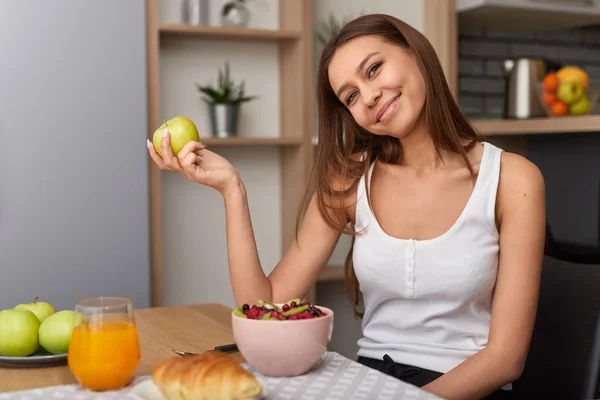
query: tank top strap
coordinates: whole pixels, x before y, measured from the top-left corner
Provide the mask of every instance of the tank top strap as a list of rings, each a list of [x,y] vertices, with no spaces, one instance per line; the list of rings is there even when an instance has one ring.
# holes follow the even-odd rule
[[[371,211],[369,206],[367,197],[366,192],[366,186],[367,178],[370,184],[370,182],[375,162],[373,162],[368,169],[367,173],[361,177],[359,182],[357,186],[357,198],[355,216],[355,224],[356,230],[361,230],[366,228],[371,217]]]
[[[493,232],[496,232],[495,221],[495,211],[497,192],[499,182],[501,163],[501,159],[503,150],[488,142],[483,142],[484,148],[484,156],[481,163],[478,175],[478,179],[480,187],[477,191],[474,203],[474,211],[477,213],[483,213],[488,221]]]

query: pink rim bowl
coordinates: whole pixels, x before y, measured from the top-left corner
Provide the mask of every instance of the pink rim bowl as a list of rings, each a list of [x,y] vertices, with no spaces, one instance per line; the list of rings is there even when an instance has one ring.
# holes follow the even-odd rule
[[[232,325],[234,338],[240,352],[246,361],[262,375],[274,377],[289,377],[301,375],[307,372],[318,363],[327,350],[333,332],[333,311],[325,307],[315,306],[326,313],[326,316],[310,319],[277,321],[248,319],[239,317],[232,313]]]

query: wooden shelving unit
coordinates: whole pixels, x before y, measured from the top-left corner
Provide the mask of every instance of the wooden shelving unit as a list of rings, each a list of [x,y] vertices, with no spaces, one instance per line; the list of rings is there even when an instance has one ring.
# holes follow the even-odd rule
[[[589,115],[585,116],[576,116],[536,118],[524,120],[498,120],[474,121],[474,126],[482,135],[487,136],[521,135],[544,134],[581,133],[600,132],[600,115]]]
[[[296,215],[307,182],[312,155],[312,142],[314,112],[312,93],[309,89],[313,83],[313,1],[279,0],[278,30],[223,27],[217,26],[190,26],[178,24],[161,24],[159,16],[159,0],[147,0],[147,30],[149,139],[152,134],[153,128],[161,124],[160,66],[161,38],[169,38],[172,43],[199,38],[205,40],[251,41],[269,43],[278,46],[278,64],[280,88],[278,102],[280,106],[279,125],[280,137],[234,137],[225,139],[208,137],[200,139],[209,146],[246,147],[250,150],[260,146],[277,147],[279,152],[282,224],[282,247],[285,252],[294,239]],[[151,272],[152,306],[161,306],[163,302],[163,234],[161,200],[161,171],[150,162],[151,244]],[[227,269],[226,265],[217,267]]]
[[[288,40],[298,40],[303,32],[294,30],[279,30],[257,29],[230,27],[208,26],[194,26],[178,24],[161,24],[159,30],[161,36],[183,36],[202,37],[214,39],[221,39],[273,41]]]

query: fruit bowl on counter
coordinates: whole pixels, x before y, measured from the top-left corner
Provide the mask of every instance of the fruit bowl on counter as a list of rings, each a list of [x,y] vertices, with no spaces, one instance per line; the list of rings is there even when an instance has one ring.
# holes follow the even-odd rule
[[[593,113],[597,102],[600,90],[600,82],[591,80],[588,75],[583,69],[573,66],[565,66],[555,72],[550,72],[546,74],[540,86],[540,100],[548,116],[555,117],[588,115]]]
[[[232,315],[232,326],[235,341],[242,356],[258,372],[266,376],[289,377],[301,375],[307,372],[318,363],[327,350],[333,330],[333,311],[326,307],[313,305],[308,302],[303,302],[298,298],[285,303],[275,304],[265,301],[259,301],[253,305],[246,304],[233,310]]]

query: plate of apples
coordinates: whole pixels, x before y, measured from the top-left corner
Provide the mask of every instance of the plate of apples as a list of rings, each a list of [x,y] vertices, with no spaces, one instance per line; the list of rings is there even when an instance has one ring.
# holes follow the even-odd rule
[[[68,349],[72,329],[74,325],[84,322],[83,315],[70,310],[56,310],[51,303],[39,301],[37,296],[32,303],[17,304],[12,308],[8,308],[0,311],[0,366],[22,367],[38,367],[67,363]]]

